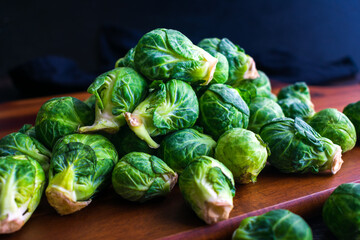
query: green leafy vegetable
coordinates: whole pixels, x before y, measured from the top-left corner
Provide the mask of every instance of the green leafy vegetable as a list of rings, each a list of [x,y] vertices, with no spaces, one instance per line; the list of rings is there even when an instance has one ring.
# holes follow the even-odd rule
[[[49,203],[59,214],[63,215],[70,214],[85,207],[91,202],[91,198],[105,186],[109,184],[111,180],[111,174],[114,167],[118,160],[118,156],[114,146],[108,139],[100,135],[94,134],[72,134],[64,137],[59,140],[54,147],[51,162],[49,174],[49,183],[45,191]]]
[[[231,86],[233,87],[240,90],[244,90],[249,92],[251,96],[251,98],[260,97],[266,97],[271,99],[275,101],[277,100],[277,98],[271,91],[271,84],[269,79],[267,75],[262,71],[258,70],[259,75],[260,76],[254,79],[245,79],[241,81],[237,81]]]
[[[340,240],[354,240],[360,238],[360,217],[359,213],[360,209],[360,183],[345,183],[340,185],[334,190],[326,201],[323,207],[322,216],[323,220],[332,233]]]
[[[199,112],[198,100],[194,91],[190,85],[185,82],[178,80],[171,80],[165,83],[159,83],[158,88],[152,92],[150,94],[144,101],[140,103],[132,113],[127,112],[125,115],[126,120],[131,130],[141,139],[147,142],[150,147],[154,148],[158,148],[159,146],[151,137],[162,135],[181,129],[192,127],[198,118]]]
[[[314,173],[326,171],[330,171],[334,174],[339,171],[343,162],[341,158],[341,147],[335,144],[329,139],[323,137],[318,133],[309,125],[299,118],[292,119],[290,118],[276,118],[266,124],[261,128],[260,133],[261,138],[268,144],[271,154],[268,159],[270,164],[282,172],[288,173],[299,172],[312,172]]]
[[[150,80],[161,80],[165,81],[173,79],[182,80],[191,83],[196,83],[201,82],[206,86],[212,79],[217,63],[217,59],[199,47],[193,44],[188,38],[178,31],[170,29],[159,28],[149,32],[142,36],[135,48],[134,60],[136,69],[137,69]]]
[[[208,224],[212,224],[224,220],[228,219],[230,213],[233,207],[233,198],[235,195],[235,186],[232,174],[222,163],[208,156],[202,156],[190,162],[190,163],[181,174],[179,180],[179,185],[181,193],[186,201],[197,215],[200,218]]]
[[[237,128],[247,128],[249,120],[249,109],[247,105],[240,95],[238,91],[230,86],[223,84],[212,84],[204,93],[199,99],[200,111],[200,123],[209,134],[216,139],[228,129]]]
[[[160,158],[145,153],[133,152],[122,157],[115,167],[115,168],[112,174],[112,183],[115,190],[120,196],[128,200],[133,201],[144,202],[151,199],[168,194],[177,182],[177,174],[163,162]]]
[[[245,79],[253,79],[259,77],[258,71],[257,71],[254,60],[250,56],[246,54],[244,50],[237,45],[233,44],[229,39],[225,38],[221,39],[215,38],[206,38],[198,43],[198,47],[199,46],[214,56],[218,52],[225,56],[227,58],[229,66],[229,75],[228,79],[226,83],[231,85],[238,81]]]
[[[310,91],[306,83],[304,82],[297,82],[295,83],[282,88],[279,92],[277,96],[279,100],[287,98],[296,98],[307,105],[311,108],[314,108],[314,104],[311,101]]]
[[[322,110],[318,112],[308,120],[308,124],[313,127],[315,131],[316,131],[322,136],[330,139],[334,143],[340,146],[343,153],[353,149],[356,143],[356,131],[354,126],[347,116],[341,112],[336,109],[332,108],[328,108]]]
[[[71,97],[56,97],[58,98],[53,98],[44,103],[37,114],[35,125],[35,130],[37,139],[47,147],[51,149],[54,145],[57,140],[62,137],[66,135],[71,134],[76,132],[80,126],[89,125],[93,123],[94,119],[93,112],[87,104],[75,98]]]
[[[41,198],[45,184],[45,174],[40,164],[36,161],[23,155],[12,156],[0,157],[0,233],[11,233],[19,230],[29,219],[37,207],[41,199]]]
[[[23,133],[17,132],[9,134],[4,137],[0,140],[0,157],[4,156],[17,155],[24,155],[33,159],[39,162],[45,172],[47,173],[49,166],[50,159],[51,153],[46,147],[34,138],[27,135]]]
[[[175,132],[167,136],[162,142],[159,151],[160,156],[172,169],[178,173],[181,173],[190,162],[196,158],[204,155],[209,156],[213,156],[214,151],[216,143],[210,136],[203,134],[198,131],[194,129],[184,129]]]
[[[81,127],[79,130],[80,133],[103,130],[109,133],[114,133],[118,131],[120,127],[126,124],[124,116],[124,113],[133,111],[138,104],[143,100],[147,92],[147,84],[145,79],[137,72],[134,69],[126,67],[119,68],[116,68],[100,75],[95,80],[88,88],[88,92],[96,96],[95,121],[92,126]]]
[[[285,116],[291,118],[295,119],[297,117],[301,118],[306,121],[307,120],[313,116],[315,112],[313,108],[308,105],[300,100],[296,98],[285,98],[277,101],[278,104],[282,109]]]
[[[232,239],[235,240],[274,240],[272,239],[281,240],[313,240],[312,232],[310,227],[303,218],[296,214],[284,209],[279,209],[270,211],[262,215],[256,216],[248,217],[242,220],[239,226],[233,234]]]
[[[248,129],[258,134],[260,130],[261,127],[267,122],[275,118],[284,117],[285,117],[283,112],[281,108],[276,102],[269,98],[265,97],[257,97],[253,99],[252,100],[250,104],[249,103],[250,115]]]
[[[232,173],[236,182],[245,184],[251,182],[256,182],[257,177],[265,166],[269,153],[266,144],[262,140],[259,135],[255,134],[251,131],[240,128],[234,128],[227,131],[219,138],[215,151],[215,158],[224,164]]]

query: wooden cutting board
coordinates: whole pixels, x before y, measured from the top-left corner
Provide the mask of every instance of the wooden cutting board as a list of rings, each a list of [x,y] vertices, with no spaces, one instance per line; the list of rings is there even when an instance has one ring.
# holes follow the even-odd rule
[[[234,208],[230,215],[230,219],[213,225],[207,225],[185,204],[177,185],[168,196],[141,204],[129,202],[116,195],[111,187],[95,198],[89,206],[79,212],[66,216],[60,216],[50,207],[44,198],[31,218],[20,231],[12,234],[0,236],[1,239],[48,239],[128,239],[132,240],[145,239],[230,239],[233,232],[243,218],[264,213],[272,209],[285,208],[305,217],[320,214],[323,203],[333,190],[340,184],[347,182],[360,182],[360,147],[356,146],[353,150],[343,154],[344,163],[341,170],[335,175],[322,174],[318,175],[308,174],[283,174],[268,166],[260,173],[257,183],[244,185],[237,185],[236,195],[234,199]],[[0,104],[0,137],[17,130],[25,123],[34,123],[37,112],[42,104],[51,97],[44,97]],[[341,111],[349,103],[360,100],[360,85],[337,87],[310,87],[312,98],[316,111],[326,108],[336,108]],[[75,93],[70,95],[83,100],[89,96],[87,93]],[[274,88],[275,93],[279,90]]]

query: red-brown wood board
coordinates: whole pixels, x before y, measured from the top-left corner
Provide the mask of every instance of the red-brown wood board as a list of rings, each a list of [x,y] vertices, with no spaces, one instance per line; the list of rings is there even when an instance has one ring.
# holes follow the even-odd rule
[[[322,205],[331,192],[340,184],[347,182],[360,182],[360,147],[356,146],[353,150],[343,154],[344,163],[341,170],[335,175],[291,174],[283,174],[268,166],[261,172],[256,183],[236,186],[237,190],[234,200],[234,207],[228,220],[212,225],[207,225],[185,204],[177,185],[169,195],[163,198],[140,204],[127,201],[116,195],[111,187],[95,198],[88,207],[72,215],[60,216],[49,205],[44,197],[33,215],[21,230],[15,233],[0,236],[1,239],[14,239],[18,240],[27,239],[68,239],[132,239],[230,239],[232,234],[242,219],[248,216],[261,214],[273,209],[285,208],[305,217],[320,213]],[[14,101],[0,104],[0,137],[17,130],[25,123],[34,123],[37,112],[42,104],[51,97]],[[310,87],[312,98],[316,111],[326,108],[336,108],[341,111],[349,103],[360,100],[360,84],[348,86],[324,87]],[[89,96],[87,93],[75,93],[70,95],[83,100]],[[275,93],[279,90],[274,88]]]

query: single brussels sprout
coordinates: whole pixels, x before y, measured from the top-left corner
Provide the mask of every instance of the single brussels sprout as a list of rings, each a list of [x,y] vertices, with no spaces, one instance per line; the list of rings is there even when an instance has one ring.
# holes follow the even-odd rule
[[[41,198],[45,184],[45,174],[40,164],[36,161],[23,155],[12,156],[0,157],[0,230],[0,234],[7,233],[11,233],[19,230],[29,219],[37,207],[41,199]]]
[[[269,153],[266,145],[260,137],[260,136],[252,132],[252,131],[240,128],[235,128],[227,131],[219,138],[215,151],[215,158],[224,164],[232,173],[236,182],[244,184],[251,182],[256,182],[257,177],[266,164]]]
[[[81,126],[89,125],[93,123],[94,119],[94,113],[87,104],[73,97],[56,97],[58,98],[53,98],[44,103],[37,114],[35,125],[35,130],[37,139],[47,147],[51,149],[54,145],[57,140],[62,137],[69,134],[75,133],[79,128]]]
[[[279,92],[277,96],[279,100],[287,98],[296,98],[298,99],[309,106],[310,108],[314,108],[314,105],[311,100],[310,91],[306,83],[304,82],[297,82],[295,83],[282,88]]]
[[[281,240],[313,240],[312,232],[310,227],[302,217],[287,210],[283,209],[279,209],[277,210],[273,210],[261,215],[257,216],[248,217],[242,220],[238,228],[233,232],[232,240],[274,240],[272,239]]]
[[[125,118],[131,130],[141,139],[147,142],[150,147],[154,148],[158,148],[159,146],[151,137],[162,135],[178,130],[191,127],[195,124],[199,114],[199,104],[195,93],[191,86],[185,82],[178,80],[171,80],[165,83],[158,83],[157,89],[152,92],[144,101],[140,103],[132,113],[125,113]]]
[[[120,67],[122,68],[117,68],[104,73],[97,77],[93,83],[89,86],[88,91],[91,94],[95,95],[96,99],[95,114],[95,123],[91,126],[85,126],[80,128],[79,131],[81,133],[97,131],[101,130],[111,134],[117,132],[126,122],[124,117],[124,113],[133,111],[138,104],[143,100],[147,93],[147,81],[137,72],[134,69],[126,67]]]
[[[25,134],[31,137],[36,139],[36,134],[35,127],[31,124],[24,124],[19,130],[18,132],[21,133]]]
[[[49,203],[59,214],[63,215],[70,214],[83,208],[90,204],[92,197],[104,187],[111,183],[111,174],[114,167],[118,160],[118,156],[114,146],[108,139],[100,135],[94,134],[71,134],[59,139],[54,147],[52,155],[49,173],[49,182],[45,192]]]
[[[276,102],[277,98],[271,91],[271,84],[269,79],[267,75],[263,72],[259,70],[258,71],[259,75],[260,76],[254,79],[245,79],[241,81],[236,81],[233,85],[232,83],[232,87],[239,89],[245,90],[249,92],[250,92],[252,98],[259,97],[265,97],[270,98]]]
[[[314,115],[315,113],[314,109],[305,103],[300,100],[296,98],[285,98],[277,101],[278,105],[282,108],[285,117],[293,118],[294,120],[297,116],[298,117],[306,121],[308,119]]]
[[[247,105],[240,95],[238,91],[230,86],[223,84],[212,84],[204,93],[199,99],[200,111],[200,123],[209,134],[217,140],[226,130],[239,127],[240,128],[247,128],[249,120],[249,109]]]
[[[341,112],[336,109],[332,108],[328,108],[322,110],[318,112],[308,120],[308,124],[316,131],[322,136],[330,139],[334,143],[340,146],[343,153],[349,151],[355,146],[356,142],[356,131],[354,126],[347,116]]]
[[[250,112],[250,116],[249,120],[248,129],[258,134],[260,130],[261,127],[267,122],[275,118],[284,117],[286,117],[285,116],[281,108],[276,102],[269,98],[265,97],[257,97],[253,99],[249,105]]]
[[[318,133],[309,125],[299,118],[292,119],[290,118],[276,118],[266,124],[261,128],[260,133],[261,138],[268,144],[271,154],[268,159],[269,163],[280,171],[286,173],[300,172],[301,173],[310,172],[314,173],[331,171],[332,175],[339,171],[343,162],[341,155],[341,147],[333,143],[330,139],[323,137]]]
[[[159,28],[145,34],[139,41],[135,49],[134,62],[137,69],[150,80],[161,80],[165,81],[173,79],[182,80],[191,83],[197,83],[201,82],[206,86],[212,79],[217,63],[217,59],[201,48],[195,45],[184,35],[176,30]]]
[[[322,216],[323,220],[332,233],[340,240],[354,240],[360,238],[360,183],[345,183],[340,185],[336,188],[325,202],[323,206]]]
[[[226,83],[231,85],[237,81],[240,81],[244,79],[254,79],[260,76],[256,68],[255,62],[249,55],[245,54],[245,51],[237,45],[233,44],[229,39],[225,38],[221,39],[215,38],[206,38],[199,42],[198,46],[199,46],[214,56],[215,53],[218,52],[222,54],[227,58],[229,66],[229,77]]]
[[[233,207],[233,198],[235,195],[235,183],[231,171],[225,167],[222,163],[211,157],[207,156],[201,156],[192,161],[185,169],[179,177],[179,188],[185,200],[191,207],[198,217],[205,221],[207,224],[211,224],[228,219],[230,213]]]
[[[343,110],[343,112],[350,120],[353,124],[356,130],[357,134],[357,139],[360,139],[360,101],[357,102],[348,104]]]
[[[34,138],[26,134],[18,132],[14,132],[7,135],[0,140],[0,157],[4,156],[15,155],[24,155],[33,159],[39,162],[46,174],[47,173],[51,156],[51,152],[42,144]]]
[[[184,129],[175,132],[165,137],[161,144],[159,151],[160,156],[172,169],[178,173],[182,173],[186,166],[192,161],[196,158],[204,155],[212,157],[215,149],[216,143],[210,136],[203,134],[198,131],[194,129]]]
[[[178,177],[176,173],[170,168],[158,157],[144,153],[138,152],[131,152],[120,159],[120,160],[115,167],[112,174],[112,181],[113,187],[117,194],[118,194],[125,199],[132,201],[144,202],[151,199],[166,195],[170,192],[175,185]]]
[[[135,48],[131,48],[123,58],[118,59],[115,65],[115,68],[122,67],[129,67],[135,69],[134,57],[135,53]]]
[[[112,134],[108,137],[110,140],[114,145],[118,153],[119,157],[120,158],[125,155],[131,152],[142,152],[147,153],[151,155],[155,155],[156,151],[156,149],[152,148],[150,148],[148,144],[144,141],[140,139],[137,135],[126,126],[122,128],[118,133]]]

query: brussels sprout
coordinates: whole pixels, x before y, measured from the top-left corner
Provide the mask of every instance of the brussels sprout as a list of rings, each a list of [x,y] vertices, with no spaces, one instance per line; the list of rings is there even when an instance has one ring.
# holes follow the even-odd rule
[[[341,147],[335,144],[329,139],[323,137],[319,134],[308,124],[299,118],[292,119],[290,118],[276,118],[266,124],[261,128],[260,133],[261,138],[268,144],[271,154],[268,159],[270,164],[282,172],[287,173],[299,172],[301,173],[310,172],[314,173],[331,171],[332,175],[339,171],[343,162],[341,155]]]
[[[270,98],[276,102],[277,98],[274,94],[271,93],[271,84],[269,79],[265,73],[259,70],[258,71],[259,75],[260,76],[254,79],[245,79],[241,81],[236,81],[233,85],[232,83],[232,87],[239,89],[245,90],[249,92],[250,92],[252,98],[259,97],[265,97]]]
[[[345,183],[340,185],[336,188],[325,202],[323,207],[322,216],[323,220],[332,233],[340,240],[354,240],[360,238],[360,213],[359,215],[360,207],[360,183]]]
[[[253,99],[249,105],[250,112],[250,116],[249,120],[248,129],[258,134],[260,130],[261,127],[267,122],[275,118],[284,117],[285,117],[283,112],[281,108],[276,102],[269,98],[263,97],[257,97]]]
[[[91,198],[111,181],[111,173],[118,160],[118,156],[114,146],[108,139],[100,135],[92,134],[71,134],[59,139],[54,147],[52,155],[49,173],[49,183],[45,191],[48,202],[59,214],[63,215],[70,214],[85,207],[91,202]]]
[[[120,127],[126,124],[124,116],[125,112],[133,111],[138,104],[143,100],[147,92],[147,84],[145,79],[138,73],[134,69],[126,67],[121,67],[109,71],[98,76],[92,84],[88,87],[88,92],[96,96],[95,117],[95,123],[91,126],[86,126],[79,129],[80,133],[96,131],[102,130],[109,133],[114,133],[119,131]]]
[[[282,88],[279,92],[277,96],[279,100],[287,98],[296,98],[298,99],[309,106],[310,108],[314,108],[314,104],[311,101],[310,91],[306,83],[304,82],[298,82],[293,84]]]
[[[191,86],[185,82],[178,80],[171,80],[166,83],[159,83],[158,88],[149,95],[144,101],[140,103],[132,113],[125,113],[125,118],[131,130],[141,139],[145,141],[153,148],[158,148],[159,146],[151,137],[168,134],[167,133],[181,129],[192,127],[198,118],[199,112],[199,107],[197,98],[195,93]]]
[[[285,98],[277,101],[278,104],[282,109],[285,116],[291,118],[295,119],[297,117],[301,118],[306,121],[308,119],[313,116],[315,112],[313,108],[308,105],[300,100],[296,98]]]
[[[332,108],[328,108],[322,110],[318,112],[308,120],[308,124],[316,131],[322,136],[330,139],[334,143],[340,146],[343,153],[350,150],[355,146],[356,142],[356,131],[354,126],[347,116],[341,112],[336,109]]]
[[[56,97],[58,98],[53,98],[44,103],[37,114],[35,125],[35,130],[37,139],[47,147],[52,148],[56,141],[60,138],[66,135],[71,134],[76,132],[80,126],[88,125],[93,123],[94,119],[93,112],[88,105],[81,101],[75,98],[71,97]]]
[[[144,202],[148,200],[168,194],[172,189],[176,183],[178,177],[176,173],[163,162],[160,158],[145,153],[133,152],[122,157],[115,167],[112,174],[112,183],[116,193],[125,199],[132,201]]]
[[[257,176],[265,166],[269,153],[266,144],[262,140],[259,135],[255,134],[251,131],[240,128],[235,128],[227,131],[219,138],[215,151],[215,158],[224,164],[232,173],[236,182],[245,184],[251,182],[256,182]]]
[[[134,59],[136,68],[146,77],[151,80],[166,80],[177,79],[192,83],[202,82],[206,86],[212,79],[217,63],[217,59],[201,48],[195,45],[185,36],[181,33],[175,30],[160,28],[147,33],[140,39],[135,49]]]
[[[23,155],[12,156],[0,157],[0,233],[11,233],[20,229],[29,219],[40,202],[45,184],[45,174],[40,164],[36,161]]]
[[[182,173],[182,172],[188,164],[196,158],[202,156],[202,155],[213,156],[216,143],[210,136],[203,134],[198,131],[194,129],[184,129],[175,132],[168,136],[162,141],[161,146],[159,150],[160,157],[174,170],[178,173]]]
[[[51,152],[42,144],[34,138],[27,135],[23,133],[18,132],[14,132],[7,135],[0,140],[0,157],[4,156],[15,155],[24,155],[33,159],[39,162],[45,172],[47,173],[51,156]]]
[[[184,198],[198,216],[208,224],[212,224],[227,219],[233,207],[233,198],[235,195],[235,186],[232,174],[222,163],[208,156],[201,156],[191,162],[182,173],[179,178],[179,188]]]
[[[115,65],[115,68],[122,67],[129,67],[135,69],[134,57],[135,53],[135,49],[133,48],[131,48],[126,55],[122,58],[118,59]]]
[[[109,136],[110,141],[113,143],[118,153],[119,157],[119,158],[131,152],[142,152],[154,155],[156,151],[156,149],[152,148],[150,148],[146,142],[142,140],[132,131],[126,126],[127,127],[124,127],[118,132]]]
[[[242,128],[247,128],[249,120],[249,109],[247,105],[240,95],[238,91],[230,86],[222,84],[212,84],[199,99],[200,109],[200,123],[209,134],[216,139],[227,130],[230,129],[239,127]]]
[[[343,112],[350,120],[353,124],[356,130],[357,134],[357,139],[360,139],[360,101],[357,102],[348,104],[344,109]]]
[[[310,227],[303,218],[298,215],[293,213],[288,210],[282,209],[273,210],[261,215],[257,216],[248,217],[242,220],[239,226],[233,234],[232,239],[235,240],[274,240],[272,239],[281,240],[313,240],[312,232]]]
[[[229,39],[225,38],[221,39],[215,38],[208,38],[201,40],[198,45],[214,56],[215,53],[218,52],[222,54],[227,58],[229,66],[229,77],[226,83],[231,85],[237,81],[240,81],[244,79],[253,79],[259,77],[254,60],[250,56],[246,54],[244,50],[238,46],[232,43]]]

